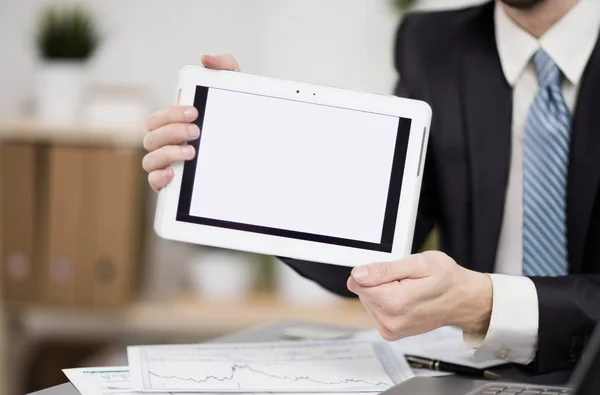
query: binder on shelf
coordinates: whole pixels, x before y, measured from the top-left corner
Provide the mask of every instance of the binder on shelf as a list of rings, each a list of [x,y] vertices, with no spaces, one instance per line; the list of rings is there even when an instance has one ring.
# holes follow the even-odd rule
[[[91,280],[86,261],[86,250],[90,245],[89,227],[86,223],[90,218],[84,202],[85,184],[91,180],[86,180],[86,150],[78,147],[69,147],[53,146],[48,148],[48,162],[47,221],[46,226],[47,250],[44,259],[44,301],[52,304],[72,306],[88,304],[91,298],[90,284]]]
[[[92,162],[95,195],[94,208],[95,218],[92,232],[94,241],[89,251],[92,270],[93,306],[104,308],[116,308],[130,301],[135,291],[142,244],[142,216],[143,210],[141,157],[137,149],[123,149],[95,148],[88,157]]]
[[[36,168],[37,150],[35,146],[30,144],[13,144],[5,143],[0,146],[0,180],[1,184],[0,191],[1,208],[0,217],[0,230],[1,240],[0,244],[2,271],[2,293],[3,299],[13,302],[27,302],[34,301],[38,295],[38,281],[40,272],[37,257],[40,246],[35,233],[36,228],[35,223],[38,214],[36,204],[36,197],[38,193],[36,179]]]

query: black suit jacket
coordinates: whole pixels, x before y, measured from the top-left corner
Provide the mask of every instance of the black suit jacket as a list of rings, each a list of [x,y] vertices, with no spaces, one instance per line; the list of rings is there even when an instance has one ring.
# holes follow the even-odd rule
[[[397,95],[423,100],[429,103],[433,110],[432,128],[414,240],[415,251],[420,247],[436,223],[440,231],[443,251],[467,268],[483,272],[493,272],[502,221],[511,152],[512,90],[504,77],[495,41],[494,20],[494,2],[460,10],[408,15],[400,26],[396,39],[395,64],[401,78],[396,90]],[[539,340],[537,357],[532,367],[541,373],[556,370],[568,370],[573,368],[600,314],[600,44],[597,44],[583,77],[574,115],[567,194],[567,222],[570,275],[557,278],[533,278],[539,297]],[[353,296],[345,287],[350,268],[282,259],[303,276],[313,279],[329,290],[344,296]]]

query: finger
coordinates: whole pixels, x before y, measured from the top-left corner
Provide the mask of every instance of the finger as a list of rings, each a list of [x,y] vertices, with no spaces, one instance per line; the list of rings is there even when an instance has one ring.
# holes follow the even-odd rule
[[[373,290],[392,286],[392,283],[376,287],[361,288],[365,291],[359,294],[359,299],[371,318],[375,321],[379,333],[385,340],[394,341],[405,336],[407,332],[410,328],[406,326],[406,319],[410,320],[410,313],[402,303],[403,297],[397,293],[397,290],[390,291],[389,289],[381,291],[380,295],[374,297]],[[397,281],[395,284],[400,285]]]
[[[147,154],[143,159],[143,167],[145,171],[150,172],[166,169],[174,163],[194,159],[195,151],[193,146],[186,144],[187,145],[175,146],[165,146]]]
[[[175,123],[186,123],[193,122],[198,116],[198,112],[196,108],[189,106],[172,106],[160,110],[152,114],[147,121],[147,130],[150,132],[154,131],[159,128],[168,124]]]
[[[158,170],[148,173],[148,181],[153,190],[157,192],[168,185],[172,180],[174,176],[173,170],[169,168],[166,169]]]
[[[429,262],[420,255],[422,254],[416,254],[408,257],[400,261],[376,263],[368,265],[353,268],[351,275],[361,286],[367,287],[371,287],[395,281],[411,278],[422,278],[430,275]]]
[[[370,296],[377,292],[377,287],[367,287],[363,286],[352,276],[350,276],[347,281],[347,288],[358,296],[362,298]]]
[[[351,276],[350,276],[347,281],[347,289],[351,292],[355,294],[360,297],[360,291],[363,287],[359,285],[357,281]]]
[[[210,55],[204,55],[201,59],[204,66],[208,68],[217,70],[240,71],[240,68],[236,59],[233,55],[229,54],[224,54],[216,56]]]
[[[366,300],[375,305],[382,310],[388,309],[387,304],[393,304],[393,299],[402,295],[398,295],[400,282],[395,281],[372,287],[367,287],[360,284],[352,277],[349,277],[347,284],[349,290],[359,296],[359,298]]]
[[[358,298],[369,316],[373,321],[376,324],[377,330],[383,339],[389,341],[394,341],[399,339],[398,335],[388,328],[389,324],[384,316],[381,315],[379,306],[361,297]]]
[[[162,147],[170,145],[176,145],[196,139],[200,136],[200,131],[197,125],[191,124],[176,123],[174,124],[170,124],[163,126],[148,134],[144,138],[143,145],[146,150],[150,152],[154,151]]]
[[[363,307],[367,313],[368,315],[373,321],[375,323],[380,327],[381,323],[374,306],[371,305],[368,301],[364,299],[359,296],[359,299]]]

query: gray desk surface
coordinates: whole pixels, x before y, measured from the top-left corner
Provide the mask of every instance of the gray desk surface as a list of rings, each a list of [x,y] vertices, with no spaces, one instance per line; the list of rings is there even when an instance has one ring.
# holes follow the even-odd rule
[[[281,340],[284,329],[297,325],[306,325],[305,323],[290,321],[285,321],[279,323],[251,329],[240,332],[215,339],[214,341],[225,342],[253,342]],[[515,381],[542,384],[547,384],[561,385],[567,382],[569,373],[561,372],[549,375],[539,376],[530,376],[510,365],[505,367],[501,367],[495,370],[501,374],[503,381]],[[69,382],[68,383],[33,393],[28,395],[81,395]],[[454,378],[453,379],[460,380],[460,378]]]

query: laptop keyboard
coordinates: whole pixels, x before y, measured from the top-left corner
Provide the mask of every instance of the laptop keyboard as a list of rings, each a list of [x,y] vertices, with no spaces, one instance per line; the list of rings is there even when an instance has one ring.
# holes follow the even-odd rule
[[[486,386],[473,393],[473,395],[571,395],[572,391],[568,389],[557,389],[538,387],[530,387],[522,385],[506,385],[500,384],[498,385],[492,385]]]

